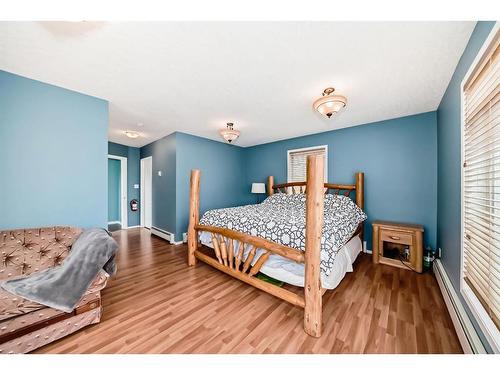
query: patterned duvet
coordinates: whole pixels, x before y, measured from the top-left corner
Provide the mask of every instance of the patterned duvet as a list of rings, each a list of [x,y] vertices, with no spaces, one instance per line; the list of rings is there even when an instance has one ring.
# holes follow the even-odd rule
[[[305,250],[305,194],[297,194],[289,195],[282,193],[270,196],[261,204],[250,205],[220,209],[209,210],[201,217],[200,224],[210,226],[221,227],[268,239],[283,245],[302,250]],[[325,198],[324,207],[324,223],[321,244],[321,272],[327,277],[330,273],[338,251],[349,241],[360,223],[366,220],[367,216],[349,197],[327,194]]]

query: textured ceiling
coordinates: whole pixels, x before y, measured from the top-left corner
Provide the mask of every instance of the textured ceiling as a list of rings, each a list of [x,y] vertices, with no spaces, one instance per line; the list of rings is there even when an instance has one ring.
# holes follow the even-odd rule
[[[226,122],[233,122],[242,133],[236,144],[246,146],[429,111],[437,108],[475,24],[471,22],[74,22],[0,22],[0,69],[108,100],[110,104],[109,140],[133,146],[141,146],[176,131],[180,131],[219,140],[218,130],[224,127]],[[312,110],[312,103],[327,86],[333,86],[348,99],[348,105],[342,113],[330,119],[324,118]],[[138,130],[142,137],[132,140],[124,135],[124,130]]]

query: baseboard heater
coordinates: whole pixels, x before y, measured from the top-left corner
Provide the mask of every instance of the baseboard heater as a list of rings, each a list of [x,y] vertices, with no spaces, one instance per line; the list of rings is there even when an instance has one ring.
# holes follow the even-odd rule
[[[433,267],[436,278],[445,302],[464,353],[469,354],[484,354],[486,351],[480,339],[453,286],[440,260],[436,259],[433,263]]]
[[[170,242],[171,244],[176,245],[182,244],[182,241],[176,242],[175,241],[175,236],[174,234],[159,228],[155,227],[151,227],[151,234],[155,235]]]
[[[155,227],[151,227],[151,234],[152,234],[168,241],[172,244],[174,243],[174,234],[166,231],[162,229]]]

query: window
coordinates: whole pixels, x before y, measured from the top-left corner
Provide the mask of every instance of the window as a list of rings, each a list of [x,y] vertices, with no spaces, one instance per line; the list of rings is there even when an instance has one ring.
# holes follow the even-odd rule
[[[500,75],[499,36],[498,27],[495,27],[462,83],[462,201],[462,272],[461,289],[465,299],[482,327],[483,331],[494,348],[499,348],[500,307],[500,104]]]
[[[328,149],[326,144],[322,146],[318,146],[306,148],[292,150],[288,150],[288,182],[301,182],[306,181],[306,172],[307,156],[312,155],[323,155],[325,159],[325,163],[324,167],[325,171],[324,173],[325,183],[327,180],[327,161]]]

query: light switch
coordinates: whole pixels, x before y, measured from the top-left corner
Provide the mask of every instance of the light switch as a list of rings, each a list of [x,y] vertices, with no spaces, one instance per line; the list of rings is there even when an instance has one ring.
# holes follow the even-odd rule
[[[160,176],[161,178],[162,174],[162,171],[160,171],[162,170],[158,171],[158,176]]]
[[[134,186],[134,189],[139,189],[139,184],[134,184],[133,188]]]

